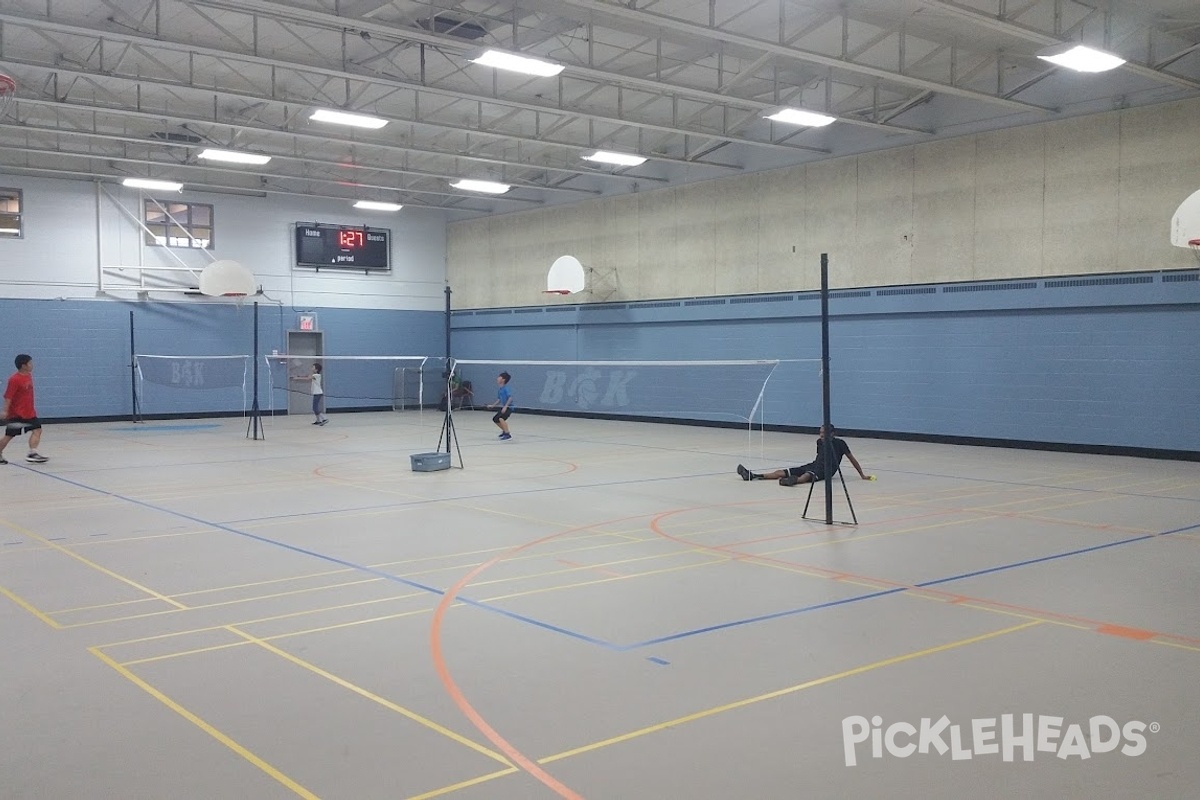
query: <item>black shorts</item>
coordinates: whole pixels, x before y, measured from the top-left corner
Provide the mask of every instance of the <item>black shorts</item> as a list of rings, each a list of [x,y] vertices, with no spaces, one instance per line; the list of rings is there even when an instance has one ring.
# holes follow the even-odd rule
[[[24,433],[28,433],[43,428],[41,423],[36,417],[30,419],[12,418],[8,419],[5,424],[5,436],[10,437],[19,437]]]
[[[511,415],[514,410],[510,407],[509,409],[500,411],[495,414],[492,421],[497,423],[502,420],[507,420]]]
[[[807,473],[813,474],[813,481],[819,481],[824,480],[823,466],[814,462],[802,466],[786,468],[787,475],[795,477],[799,477]]]

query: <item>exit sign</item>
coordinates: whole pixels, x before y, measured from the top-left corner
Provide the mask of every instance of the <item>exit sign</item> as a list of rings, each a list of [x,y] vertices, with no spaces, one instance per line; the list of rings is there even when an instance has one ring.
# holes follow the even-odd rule
[[[317,331],[317,322],[316,315],[312,314],[301,314],[298,318],[298,330],[303,331]]]

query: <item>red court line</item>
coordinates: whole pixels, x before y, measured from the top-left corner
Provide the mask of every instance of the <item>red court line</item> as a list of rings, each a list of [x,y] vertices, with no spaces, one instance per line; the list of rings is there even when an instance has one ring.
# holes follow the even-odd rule
[[[447,665],[442,647],[442,633],[446,611],[453,605],[460,592],[472,581],[484,572],[507,558],[529,548],[563,536],[603,526],[644,518],[645,514],[612,519],[560,531],[512,548],[475,567],[447,590],[434,611],[430,634],[431,655],[438,676],[449,696],[471,723],[519,767],[566,800],[584,800],[581,796],[552,776],[498,733],[469,702],[453,678]]]
[[[965,595],[927,587],[922,587],[871,576],[865,576],[734,550],[733,545],[711,546],[680,538],[664,531],[660,524],[665,518],[697,509],[690,508],[663,512],[652,517],[650,527],[652,532],[663,538],[693,549],[702,549],[737,558],[810,571],[834,580],[854,580],[889,588],[902,588],[914,593],[937,596],[951,603],[971,603],[987,607],[1054,620],[1074,623],[1100,633],[1139,640],[1161,639],[1200,645],[1200,639],[1171,633],[1137,629],[1078,616]],[[723,507],[707,506],[698,508]]]

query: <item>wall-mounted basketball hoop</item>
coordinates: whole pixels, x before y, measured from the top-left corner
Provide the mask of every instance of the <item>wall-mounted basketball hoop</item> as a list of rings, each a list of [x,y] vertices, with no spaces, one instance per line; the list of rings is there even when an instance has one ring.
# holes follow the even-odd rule
[[[565,255],[556,259],[551,266],[548,273],[545,294],[568,295],[583,291],[586,287],[586,273],[582,264],[576,257]]]
[[[237,261],[226,259],[213,262],[204,268],[199,277],[199,289],[202,294],[213,297],[231,297],[240,304],[247,295],[255,294],[257,289],[253,273]]]
[[[1173,246],[1190,249],[1194,255],[1198,264],[1200,264],[1200,189],[1190,195],[1178,208],[1172,218],[1170,242]]]
[[[10,76],[0,72],[0,119],[5,116],[15,99],[17,86],[15,80]]]

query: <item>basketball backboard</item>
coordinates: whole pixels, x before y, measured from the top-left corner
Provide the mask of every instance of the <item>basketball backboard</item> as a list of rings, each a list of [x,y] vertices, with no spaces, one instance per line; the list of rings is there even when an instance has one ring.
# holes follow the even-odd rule
[[[582,292],[586,286],[586,274],[584,268],[578,259],[569,255],[565,255],[556,259],[550,267],[547,278],[547,286],[543,293],[566,295]]]
[[[1177,247],[1188,248],[1188,247],[1196,248],[1195,242],[1200,239],[1200,189],[1189,196],[1177,209],[1172,219],[1171,228],[1171,244]]]

